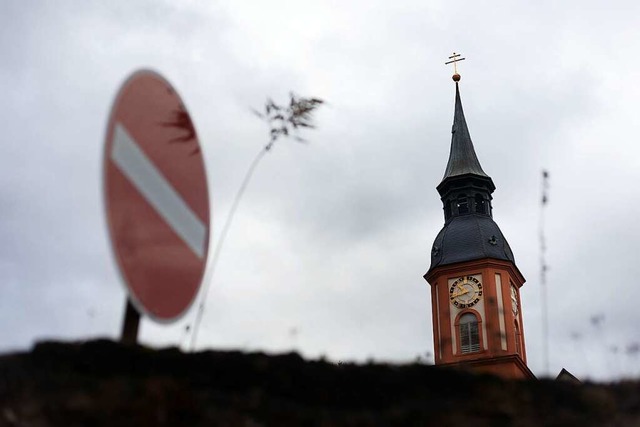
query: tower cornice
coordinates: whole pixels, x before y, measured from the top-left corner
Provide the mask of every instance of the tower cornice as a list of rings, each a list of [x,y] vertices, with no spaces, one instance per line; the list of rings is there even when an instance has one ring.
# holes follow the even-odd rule
[[[438,365],[444,368],[460,369],[465,370],[471,370],[475,372],[484,372],[492,374],[500,374],[505,370],[503,365],[508,364],[512,365],[514,369],[512,370],[519,372],[521,376],[514,378],[523,379],[537,379],[537,378],[518,354],[511,354],[507,355],[499,356],[488,358],[472,359],[449,363],[445,363]],[[501,366],[497,370],[496,366]]]
[[[439,266],[427,272],[423,277],[431,285],[433,285],[436,278],[445,275],[452,275],[459,274],[460,271],[473,270],[479,270],[487,268],[506,270],[515,280],[514,284],[519,288],[524,284],[526,280],[515,264],[509,261],[486,258],[482,259],[474,260]]]

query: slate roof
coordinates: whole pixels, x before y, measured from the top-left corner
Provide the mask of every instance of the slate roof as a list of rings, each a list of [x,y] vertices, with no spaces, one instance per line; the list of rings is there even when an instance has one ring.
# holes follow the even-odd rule
[[[567,370],[563,367],[562,369],[558,375],[555,380],[558,381],[564,381],[575,384],[581,384],[581,381]]]
[[[460,95],[458,83],[456,81],[456,93],[454,119],[452,130],[452,136],[450,154],[443,178],[443,181],[450,177],[468,174],[473,174],[485,177],[489,176],[483,171],[474,149],[464,115]]]
[[[431,264],[429,271],[439,266],[485,258],[511,261],[515,265],[514,255],[506,239],[497,225],[490,216],[477,214],[469,214],[452,218],[442,229],[435,239],[431,253]]]

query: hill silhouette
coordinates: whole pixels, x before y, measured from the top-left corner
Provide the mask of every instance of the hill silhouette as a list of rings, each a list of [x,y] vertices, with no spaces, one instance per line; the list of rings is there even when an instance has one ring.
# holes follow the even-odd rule
[[[640,382],[626,382],[608,385],[586,384],[579,385],[549,380],[531,381],[507,381],[495,377],[448,370],[421,364],[396,365],[384,364],[336,364],[325,361],[307,361],[295,353],[276,355],[230,351],[205,351],[197,353],[184,353],[174,348],[156,350],[140,346],[129,346],[105,340],[77,343],[44,342],[36,344],[31,352],[0,355],[0,426],[324,426],[581,426],[640,426]]]

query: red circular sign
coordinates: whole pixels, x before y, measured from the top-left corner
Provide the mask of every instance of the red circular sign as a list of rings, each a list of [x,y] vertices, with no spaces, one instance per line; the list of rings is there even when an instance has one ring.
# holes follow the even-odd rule
[[[210,222],[208,193],[204,161],[195,129],[190,117],[178,94],[166,80],[157,73],[144,70],[135,73],[123,84],[116,98],[108,124],[104,156],[104,189],[108,226],[113,249],[131,300],[139,311],[158,321],[166,322],[175,320],[185,313],[194,300],[203,277],[208,250]]]

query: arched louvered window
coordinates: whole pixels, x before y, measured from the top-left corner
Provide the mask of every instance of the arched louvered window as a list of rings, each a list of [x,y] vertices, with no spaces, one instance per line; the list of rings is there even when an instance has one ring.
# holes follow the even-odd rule
[[[468,353],[475,352],[480,350],[480,344],[478,326],[478,321],[475,315],[471,313],[466,313],[461,316],[459,324],[460,335],[461,351],[463,353]]]
[[[485,214],[487,213],[486,204],[485,200],[481,194],[476,194],[475,197],[475,211],[478,213]]]
[[[519,329],[518,322],[514,320],[514,326],[515,336],[516,352],[521,355],[522,351],[521,336]]]
[[[460,194],[462,195],[458,196],[457,203],[458,213],[461,214],[465,214],[469,213],[469,209],[467,196],[464,194]]]

